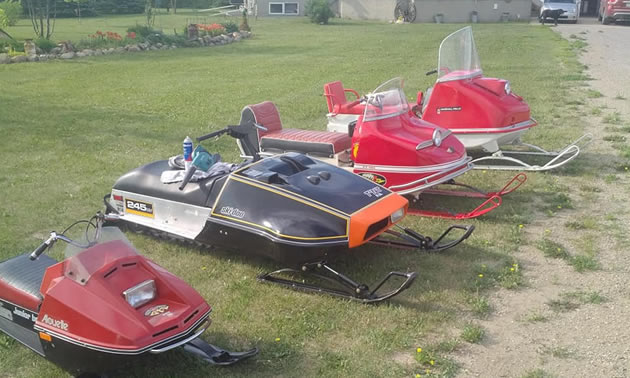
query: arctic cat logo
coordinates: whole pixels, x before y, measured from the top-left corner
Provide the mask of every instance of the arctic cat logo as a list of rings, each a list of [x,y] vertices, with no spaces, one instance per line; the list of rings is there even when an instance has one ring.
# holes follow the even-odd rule
[[[239,208],[228,207],[230,206],[225,206],[221,208],[220,212],[221,214],[230,216],[241,219],[245,216],[245,212],[238,209]]]
[[[385,177],[381,175],[377,174],[364,172],[365,173],[360,173],[359,175],[363,177],[380,185],[385,185],[387,181]]]
[[[61,320],[56,320],[50,317],[46,314],[45,314],[42,320],[42,322],[47,324],[50,326],[60,329],[64,331],[68,331],[68,325],[65,321]]]
[[[154,217],[153,210],[153,204],[134,200],[126,199],[125,202],[125,206],[126,212],[131,213],[137,215],[153,218]]]
[[[377,186],[371,189],[364,191],[363,194],[371,198],[372,197],[381,197],[383,194],[383,192],[382,188]]]
[[[169,310],[169,306],[167,305],[157,305],[146,310],[144,314],[146,316],[151,317],[159,315],[164,313]]]

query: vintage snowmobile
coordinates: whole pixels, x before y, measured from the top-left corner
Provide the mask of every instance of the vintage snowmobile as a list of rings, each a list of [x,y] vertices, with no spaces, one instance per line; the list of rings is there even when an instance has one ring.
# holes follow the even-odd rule
[[[211,155],[200,145],[195,150],[192,165],[179,185],[163,183],[162,174],[179,166],[178,159],[157,161],[131,171],[118,179],[105,201],[108,213],[115,213],[133,229],[185,241],[192,241],[204,246],[218,246],[273,259],[289,266],[285,269],[261,275],[259,279],[309,291],[323,292],[368,303],[381,301],[393,297],[410,286],[417,273],[390,272],[373,290],[332,269],[326,261],[352,248],[371,242],[398,247],[439,251],[455,246],[472,234],[474,226],[451,226],[436,241],[408,229],[399,227],[400,232],[391,229],[406,215],[408,204],[406,199],[372,182],[344,170],[297,153],[289,153],[263,159],[255,152],[248,137],[255,133],[256,125],[234,125],[201,137],[199,141],[226,134],[238,139],[251,158],[229,170],[220,172],[195,182],[188,182],[197,170],[211,173],[218,156]],[[281,273],[308,273],[333,282],[339,287],[323,287],[283,278]],[[382,294],[377,291],[394,276],[405,280],[394,290]],[[458,238],[447,242],[447,235],[458,228],[463,234]]]
[[[76,222],[62,233],[52,232],[49,238],[29,254],[23,254],[0,263],[0,330],[40,355],[74,374],[98,374],[117,370],[144,356],[166,352],[180,346],[214,365],[230,365],[257,354],[257,348],[241,353],[232,353],[206,343],[200,337],[209,326],[211,308],[197,291],[178,278],[139,254],[117,227],[101,227],[106,216],[98,214],[90,220]],[[66,253],[66,259],[60,262],[42,254],[60,240],[69,243]],[[83,241],[75,241],[64,235],[76,224],[86,224],[86,235]],[[96,227],[95,235],[90,235],[92,227]],[[107,215],[109,221],[114,219],[112,215]]]
[[[450,131],[421,120],[412,114],[402,88],[402,80],[397,78],[383,84],[365,98],[346,104],[344,109],[360,109],[362,114],[346,128],[345,132],[303,130],[283,128],[276,106],[268,101],[258,104],[246,106],[241,113],[241,125],[259,124],[265,127],[266,131],[251,127],[252,132],[248,138],[255,151],[263,156],[271,156],[289,151],[295,151],[307,154],[355,173],[400,194],[412,197],[412,204],[409,210],[412,214],[459,219],[473,218],[487,213],[502,204],[502,196],[514,190],[526,180],[524,173],[516,176],[498,192],[487,193],[477,190],[436,190],[436,186],[442,184],[469,187],[458,183],[453,179],[473,168],[471,160],[462,144]],[[481,199],[482,203],[472,210],[459,213],[447,210],[428,210],[423,194],[445,195]],[[251,156],[243,148],[239,143],[242,156]]]
[[[439,49],[438,69],[427,72],[427,75],[438,73],[437,82],[423,94],[419,91],[416,104],[410,104],[409,109],[422,120],[432,123],[453,132],[471,154],[484,155],[473,159],[474,168],[482,169],[544,171],[560,167],[577,157],[580,151],[593,137],[589,134],[584,135],[558,152],[548,151],[540,147],[520,142],[521,135],[538,124],[530,115],[530,108],[523,98],[512,92],[509,80],[484,77],[473,38],[472,28],[468,26],[449,35],[442,42]],[[356,121],[366,105],[355,90],[344,88],[341,82],[337,81],[323,85],[328,107],[328,131],[347,132],[351,122]],[[549,160],[541,165],[525,162],[526,157]],[[346,92],[354,94],[358,99],[349,103],[346,99]],[[511,149],[501,149],[505,146],[516,146]]]

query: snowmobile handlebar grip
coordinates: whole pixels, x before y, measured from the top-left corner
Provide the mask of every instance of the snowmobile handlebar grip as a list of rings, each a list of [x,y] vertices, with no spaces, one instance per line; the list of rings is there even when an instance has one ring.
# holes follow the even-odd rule
[[[192,164],[186,173],[181,185],[179,186],[179,190],[182,191],[188,183],[193,176],[195,172],[198,169],[193,165]]]
[[[40,244],[30,255],[30,260],[35,260],[56,240],[56,236],[57,236],[55,232],[52,232],[49,238]]]
[[[439,70],[435,69],[427,72],[426,73],[425,75],[427,76],[432,75],[437,73],[438,71]]]
[[[196,142],[200,142],[220,135],[224,133],[229,131],[228,127],[223,129],[219,130],[202,136],[195,139],[198,141]]]

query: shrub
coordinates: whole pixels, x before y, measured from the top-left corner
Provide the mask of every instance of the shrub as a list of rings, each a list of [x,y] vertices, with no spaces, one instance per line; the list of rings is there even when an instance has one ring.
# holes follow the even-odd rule
[[[197,24],[197,28],[200,36],[207,35],[214,37],[226,33],[226,28],[219,24],[214,23],[209,25],[203,24]]]
[[[312,22],[322,24],[328,24],[328,20],[334,16],[334,14],[330,8],[328,0],[309,0],[306,6],[306,12]]]
[[[136,25],[133,27],[131,27],[127,29],[127,33],[135,33],[136,36],[140,36],[144,38],[148,37],[148,36],[153,34],[160,33],[160,32],[155,30],[148,26],[142,25]]]
[[[231,21],[221,23],[222,27],[223,26],[227,33],[229,33],[238,32],[239,30],[238,25],[235,23]]]
[[[43,38],[39,38],[34,41],[34,42],[37,47],[45,52],[50,52],[55,46],[56,48],[56,43],[48,39]]]
[[[15,51],[24,52],[24,44],[19,42],[15,40],[0,39],[0,53],[12,51]]]
[[[22,14],[22,7],[18,1],[12,0],[8,0],[0,3],[0,10],[4,10],[4,14],[7,19],[7,26],[13,26],[17,23],[20,18]],[[0,28],[2,24],[0,20]]]

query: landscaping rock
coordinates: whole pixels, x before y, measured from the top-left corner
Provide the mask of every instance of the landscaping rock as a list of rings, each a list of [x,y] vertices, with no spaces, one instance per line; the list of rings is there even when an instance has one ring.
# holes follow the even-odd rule
[[[153,51],[160,50],[155,46],[151,46],[150,45],[149,50]]]
[[[137,45],[132,45],[127,48],[127,51],[132,52],[137,52],[142,51],[140,47]]]
[[[75,57],[75,53],[73,52],[67,52],[60,55],[61,60],[62,59],[73,59]]]
[[[54,54],[48,54],[47,57],[49,60],[57,59],[58,57],[58,55]]]
[[[52,49],[51,48],[50,54],[52,54],[56,55],[60,54],[62,49],[60,47],[56,47]]]
[[[3,53],[1,54],[0,55],[0,64],[7,64],[11,62],[11,59],[8,54]]]
[[[27,61],[30,62],[35,62],[39,61],[39,57],[37,55],[33,54],[32,55],[28,55],[27,57]]]
[[[88,54],[82,51],[78,52],[74,55],[77,57],[84,57],[88,56]],[[62,57],[63,59],[63,56]]]
[[[27,62],[28,60],[27,56],[23,55],[16,55],[18,56],[14,56],[11,60],[12,63],[20,63]]]
[[[158,48],[162,48],[163,46],[163,44],[158,42],[155,46]]]
[[[70,41],[63,41],[65,42],[60,42],[59,46],[61,49],[61,53],[64,54],[70,52],[74,52],[75,50],[74,46],[73,45]]]
[[[126,51],[126,48],[124,47],[118,47],[114,49],[115,53],[122,53]]]
[[[39,61],[47,61],[48,59],[48,55],[44,54],[40,54],[42,55],[39,55]]]
[[[100,56],[104,54],[104,51],[99,49],[95,50],[93,55],[96,56]]]

